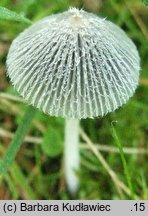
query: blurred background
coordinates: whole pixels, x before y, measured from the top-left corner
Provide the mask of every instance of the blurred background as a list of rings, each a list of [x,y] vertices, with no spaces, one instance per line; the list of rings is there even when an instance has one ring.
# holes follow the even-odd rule
[[[131,39],[135,42],[141,57],[141,73],[139,85],[135,94],[129,102],[116,111],[102,118],[81,120],[81,125],[83,132],[80,137],[81,169],[77,174],[80,180],[80,189],[75,199],[131,199],[130,194],[120,154],[116,144],[117,141],[112,130],[112,122],[116,122],[114,125],[119,142],[122,144],[134,192],[137,199],[148,199],[148,98],[148,60],[148,29],[146,24],[148,23],[148,12],[147,1],[129,0],[61,0],[1,0],[0,5],[21,14],[25,16],[34,22],[45,16],[67,10],[70,6],[74,6],[107,18],[123,28]],[[64,179],[63,160],[64,120],[65,119],[47,116],[38,110],[28,133],[18,153],[15,161],[4,176],[0,176],[0,199],[71,199],[70,195],[67,193]],[[6,58],[10,44],[15,37],[28,26],[27,24],[11,21],[0,20],[0,157],[2,158],[14,135],[21,118],[27,107],[18,97],[17,93],[9,82],[9,78],[6,75]],[[114,177],[110,177],[113,170]],[[93,152],[95,148],[98,153]],[[88,139],[91,145],[88,145]]]

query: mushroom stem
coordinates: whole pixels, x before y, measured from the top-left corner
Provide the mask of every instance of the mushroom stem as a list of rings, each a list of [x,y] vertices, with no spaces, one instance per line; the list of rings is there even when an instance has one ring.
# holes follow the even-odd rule
[[[78,189],[79,185],[78,176],[77,178],[76,171],[79,170],[80,163],[79,160],[79,120],[77,119],[66,119],[65,132],[65,146],[64,150],[65,162],[65,176],[68,189],[71,194],[71,195],[75,195]]]

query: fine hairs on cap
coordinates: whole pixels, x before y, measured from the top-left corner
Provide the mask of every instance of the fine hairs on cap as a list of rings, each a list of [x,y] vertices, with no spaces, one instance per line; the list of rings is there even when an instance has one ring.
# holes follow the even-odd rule
[[[17,37],[13,42],[10,48],[7,59],[7,72],[13,84],[17,90],[27,102],[40,109],[47,114],[54,116],[60,116],[68,118],[92,118],[105,115],[109,112],[112,112],[126,102],[133,94],[138,84],[140,65],[140,59],[136,48],[134,44],[120,27],[105,19],[84,11],[71,7],[68,11],[43,18],[28,28]]]

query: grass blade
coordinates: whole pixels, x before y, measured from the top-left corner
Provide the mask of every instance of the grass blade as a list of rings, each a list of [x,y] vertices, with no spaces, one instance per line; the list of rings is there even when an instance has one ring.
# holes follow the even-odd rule
[[[37,195],[36,192],[29,183],[28,180],[27,175],[26,177],[20,168],[17,163],[14,163],[10,171],[12,178],[13,178],[17,188],[21,189],[22,193],[23,199],[27,199],[28,201],[28,199],[35,200],[37,199]]]
[[[124,155],[123,148],[122,144],[119,139],[115,129],[112,123],[112,134],[116,144],[119,149],[120,154],[124,170],[125,175],[127,180],[128,186],[130,189],[131,193],[131,197],[134,201],[135,197],[135,196],[132,183],[131,180],[131,175],[130,177],[128,166]]]
[[[8,186],[12,194],[12,199],[15,200],[19,198],[19,192],[16,188],[14,183],[10,176],[7,174],[5,174],[4,178],[7,183]]]
[[[22,15],[8,9],[4,7],[1,7],[0,5],[0,21],[1,19],[4,20],[8,20],[21,22],[29,24],[33,23],[27,18]]]
[[[35,112],[34,108],[31,106],[29,106],[26,112],[23,117],[21,122],[20,125],[19,125],[14,137],[4,156],[3,160],[0,161],[0,174],[5,174],[9,168],[11,164],[14,160],[17,153],[21,145],[28,130],[31,122],[34,116]]]

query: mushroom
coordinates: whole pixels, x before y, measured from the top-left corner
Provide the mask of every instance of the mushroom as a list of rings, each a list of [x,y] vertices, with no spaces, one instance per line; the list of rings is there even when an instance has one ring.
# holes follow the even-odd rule
[[[75,8],[70,8],[68,11],[54,15],[49,16],[42,19],[32,25],[19,35],[13,42],[10,48],[7,59],[7,72],[12,83],[23,98],[29,103],[51,116],[63,117],[66,119],[65,136],[65,171],[66,179],[69,191],[73,194],[77,191],[79,183],[75,170],[79,170],[79,123],[80,119],[101,117],[125,104],[133,94],[138,84],[140,65],[140,59],[136,48],[133,42],[128,37],[123,30],[111,22],[95,15]]]

